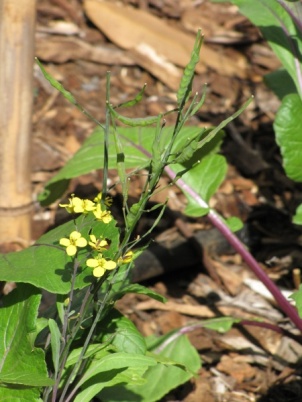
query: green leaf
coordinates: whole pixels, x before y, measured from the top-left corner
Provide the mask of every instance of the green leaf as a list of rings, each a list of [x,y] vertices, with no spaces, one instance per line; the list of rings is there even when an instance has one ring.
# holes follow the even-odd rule
[[[210,319],[203,321],[202,322],[202,327],[214,330],[221,333],[224,333],[230,330],[234,324],[239,322],[242,320],[231,317],[220,317],[218,318]]]
[[[202,159],[196,166],[182,176],[182,178],[186,183],[189,186],[207,203],[223,181],[225,177],[227,169],[227,164],[225,159],[222,155],[210,154]],[[193,197],[186,193],[186,196],[188,200],[188,204],[185,210],[185,213],[190,216],[201,216],[209,211],[205,206],[202,208]]]
[[[86,174],[92,171],[103,167],[103,153],[104,133],[101,128],[97,128],[85,142],[79,150],[66,164],[46,185],[44,192],[39,195],[39,200],[42,205],[48,205],[56,200],[63,194],[67,187],[70,179]],[[143,168],[149,163],[149,158],[138,149],[131,145],[134,143],[144,147],[145,150],[151,153],[156,131],[156,128],[148,127],[116,127],[125,157],[124,164],[125,169],[136,168]],[[109,147],[108,151],[109,157],[109,169],[116,169],[118,160],[113,133],[109,139]],[[201,131],[199,127],[184,127],[178,136],[184,138],[193,137]],[[164,137],[167,144],[170,140],[173,132],[173,127],[166,127],[164,130]]]
[[[302,89],[299,83],[299,77],[301,73],[301,69],[300,56],[302,52],[302,37],[301,33],[297,28],[292,18],[282,6],[275,0],[231,0],[231,2],[239,7],[240,12],[252,21],[261,31],[264,37],[272,48],[274,52],[281,62],[295,83],[296,87],[299,92],[300,96],[302,96]]]
[[[231,217],[224,220],[226,224],[232,232],[234,232],[238,231],[243,228],[243,222],[237,217]]]
[[[265,75],[264,77],[264,81],[266,84],[278,97],[281,101],[286,95],[293,93],[297,93],[297,91],[294,82],[291,77],[285,69],[279,69],[277,70],[272,72]]]
[[[91,402],[94,396],[96,396],[102,389],[115,386],[117,384],[124,383],[131,384],[135,384],[139,385],[145,383],[143,376],[149,366],[136,366],[122,369],[111,370],[105,373],[100,374],[95,376],[83,384],[80,391],[78,392],[74,402]]]
[[[138,284],[131,284],[122,288],[121,291],[114,295],[114,300],[118,300],[126,294],[131,293],[142,294],[154,299],[163,303],[167,302],[167,299],[163,296],[152,290],[142,285]]]
[[[160,400],[166,394],[173,389],[189,380],[192,376],[191,372],[195,373],[200,369],[201,363],[200,358],[195,348],[191,345],[186,336],[181,336],[167,346],[161,353],[161,355],[180,364],[180,366],[184,366],[188,368],[188,372],[179,367],[160,364],[149,368],[144,376],[146,383],[141,385],[121,384],[111,388],[105,388],[100,394],[101,400],[105,402],[151,402]]]
[[[23,284],[19,284],[17,288],[4,298],[4,307],[1,308],[0,321],[0,383],[5,384],[6,387],[14,389],[16,385],[36,387],[49,386],[53,384],[52,380],[48,378],[44,354],[42,349],[32,347],[28,337],[30,333],[35,331],[36,322],[41,295],[37,289],[32,286]]]
[[[111,380],[113,376],[117,375],[130,367],[134,367],[136,368],[140,367],[144,369],[148,367],[156,365],[156,361],[151,357],[138,354],[135,354],[119,352],[120,353],[115,353],[109,354],[101,359],[100,360],[96,359],[92,360],[88,368],[82,376],[77,383],[76,388],[79,388],[88,381],[91,380],[89,384],[93,383],[102,382],[107,379],[107,380]],[[109,378],[106,376],[109,374]]]
[[[301,284],[298,290],[291,295],[289,297],[295,301],[296,307],[298,311],[300,318],[302,318],[302,284]]]
[[[35,245],[21,251],[0,255],[0,280],[4,281],[8,281],[29,283],[53,293],[62,294],[66,294],[70,291],[71,281],[71,272],[73,268],[73,262],[72,258],[67,256],[65,248],[59,245],[59,238],[66,237],[76,228],[74,222],[70,221],[50,231],[41,237]],[[119,239],[119,232],[114,219],[108,224],[95,221],[94,216],[91,214],[79,216],[76,220],[76,226],[84,238],[89,239],[89,233],[91,228],[96,237],[103,236],[111,241],[109,250],[104,252],[105,257],[112,258],[118,249]],[[79,269],[75,283],[75,289],[81,289],[89,285],[93,279],[91,269],[87,268],[85,263],[87,255],[87,248],[79,250],[78,257],[82,264],[82,268]]]
[[[0,399],[1,401],[10,402],[44,402],[40,398],[40,394],[41,394],[40,390],[38,388],[22,386],[17,386],[3,387],[0,384]]]
[[[302,225],[302,204],[300,204],[296,210],[295,215],[294,215],[292,220],[294,224],[301,225]]]
[[[115,347],[117,351],[122,352],[134,354],[140,354],[144,355],[147,349],[144,337],[141,334],[133,323],[133,322],[116,310],[112,309],[105,319],[100,324],[99,330],[103,332],[103,335],[100,341],[105,342],[109,341]]]
[[[52,359],[54,367],[55,372],[55,376],[58,372],[59,367],[60,351],[60,344],[61,334],[57,324],[55,320],[51,319],[49,319],[49,326],[51,337],[51,343]]]
[[[302,135],[301,131],[302,117],[302,102],[300,98],[297,94],[292,94],[286,96],[282,101],[282,103],[277,113],[274,124],[274,128],[276,135],[276,140],[280,148],[283,159],[283,163],[287,176],[293,180],[300,182],[302,181],[301,157],[302,143]]]

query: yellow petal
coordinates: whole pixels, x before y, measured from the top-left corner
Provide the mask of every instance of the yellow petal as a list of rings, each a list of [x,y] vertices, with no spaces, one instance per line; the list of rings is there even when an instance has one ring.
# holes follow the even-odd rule
[[[96,236],[92,234],[91,236],[90,234],[90,238],[91,242],[96,243]]]
[[[86,265],[89,267],[94,268],[98,266],[99,264],[98,260],[94,259],[89,259],[86,261]]]
[[[114,269],[115,267],[116,269],[116,264],[117,266],[116,262],[115,262],[111,260],[109,261],[105,261],[102,265],[105,269],[110,270]]]
[[[76,254],[77,250],[76,246],[72,245],[69,245],[66,249],[67,254],[70,256],[74,256]]]
[[[73,231],[70,235],[70,239],[75,240],[79,239],[81,237],[81,233],[77,231]]]
[[[104,275],[105,271],[105,269],[101,267],[98,267],[94,269],[93,272],[93,276],[97,277],[98,278]]]
[[[60,245],[67,247],[70,245],[70,240],[67,238],[61,238],[59,242]]]
[[[81,237],[78,239],[77,239],[75,243],[77,247],[85,247],[87,244],[87,240],[85,238]]]

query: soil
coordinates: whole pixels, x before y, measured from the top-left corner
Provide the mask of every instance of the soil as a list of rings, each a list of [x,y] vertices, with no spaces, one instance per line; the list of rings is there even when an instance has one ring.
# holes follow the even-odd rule
[[[147,83],[145,98],[140,104],[126,111],[131,118],[155,115],[175,107],[175,91],[179,73],[188,60],[174,59],[185,34],[193,43],[197,28],[202,27],[205,37],[194,88],[200,90],[203,83],[208,82],[207,101],[190,123],[197,126],[215,125],[235,111],[253,94],[255,100],[242,115],[227,127],[222,151],[228,162],[227,178],[211,201],[211,206],[225,217],[236,216],[243,220],[244,226],[240,236],[267,273],[285,291],[292,292],[295,287],[292,271],[302,263],[301,229],[291,223],[291,217],[301,201],[301,186],[290,181],[284,173],[272,126],[280,102],[263,82],[264,75],[278,68],[280,64],[255,27],[238,13],[237,8],[227,3],[213,3],[209,1],[163,0],[110,1],[111,5],[117,7],[111,17],[122,16],[120,20],[100,18],[79,0],[39,0],[37,8],[36,54],[50,73],[64,85],[95,118],[104,122],[106,71],[111,70],[111,99],[114,104],[130,99]],[[189,322],[227,315],[249,320],[261,319],[270,324],[278,325],[293,334],[299,334],[273,301],[260,292],[260,285],[247,266],[205,218],[189,219],[183,214],[185,200],[176,186],[162,192],[156,202],[169,198],[168,211],[153,235],[154,242],[150,252],[150,261],[136,269],[136,279],[167,297],[167,306],[136,295],[127,295],[116,306],[135,322],[144,335],[162,334],[185,325]],[[211,402],[297,402],[302,400],[302,386],[300,362],[302,343],[272,330],[248,325],[237,325],[224,335],[202,327],[188,335],[204,363],[198,377],[166,396],[162,401]],[[47,84],[36,66],[35,70],[32,179],[35,198],[47,182],[79,148],[94,129],[94,124]],[[173,29],[169,45],[171,52],[156,65],[150,55],[144,55],[135,36],[138,26],[128,9],[153,16],[152,23],[145,23],[145,39],[154,51],[161,53],[160,44],[166,41],[165,33],[152,25],[157,23]],[[58,202],[44,209],[36,203],[33,236],[34,241],[52,225],[60,222]],[[101,172],[93,172],[71,182],[67,195],[73,192],[89,197],[101,188]],[[134,201],[142,189],[142,180],[139,176],[131,181],[130,196]],[[154,222],[148,215],[139,223],[137,234],[144,234]],[[115,212],[119,219],[119,190],[114,188]],[[116,171],[110,171],[110,184],[117,180]],[[158,36],[154,43],[151,39],[155,31]],[[161,185],[168,183],[168,179],[164,177]],[[156,270],[153,261],[160,261]]]

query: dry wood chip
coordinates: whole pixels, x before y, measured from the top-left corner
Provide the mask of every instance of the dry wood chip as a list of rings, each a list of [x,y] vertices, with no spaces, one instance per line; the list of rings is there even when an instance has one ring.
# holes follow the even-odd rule
[[[241,383],[244,381],[250,380],[251,378],[255,377],[256,373],[256,369],[249,364],[241,361],[236,361],[236,354],[231,354],[230,356],[226,355],[222,356],[222,357],[219,363],[216,367],[218,370],[222,371],[227,374],[234,378],[237,382]]]
[[[132,57],[122,50],[114,48],[111,46],[105,45],[93,46],[78,38],[74,37],[67,37],[59,35],[54,35],[36,34],[36,54],[38,58],[44,61],[49,61],[59,63],[63,63],[70,60],[76,60],[81,59],[107,65],[134,65],[135,63]]]
[[[143,10],[138,10],[121,4],[117,4],[95,0],[85,0],[84,5],[85,11],[88,16],[99,29],[113,42],[123,49],[133,50],[137,51],[143,45],[153,49],[154,54],[167,61],[181,67],[185,67],[189,60],[195,39],[194,36],[183,32],[178,29],[168,25],[167,22],[148,13]],[[206,66],[219,71],[223,65],[222,74],[228,76],[236,76],[245,77],[246,73],[242,61],[234,61],[215,51],[204,45],[202,49],[201,56],[202,62],[195,68],[198,73],[205,72]],[[148,69],[153,75],[152,65]]]

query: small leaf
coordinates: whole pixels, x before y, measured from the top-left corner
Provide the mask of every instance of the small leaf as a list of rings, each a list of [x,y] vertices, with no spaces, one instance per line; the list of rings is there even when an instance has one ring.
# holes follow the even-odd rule
[[[298,311],[300,318],[302,318],[302,284],[301,284],[298,290],[291,295],[289,297],[295,301],[296,307]]]
[[[60,344],[61,334],[57,324],[55,320],[51,319],[50,318],[48,322],[51,336],[51,341],[52,359],[54,367],[55,373],[56,375],[58,372],[59,367],[60,351]]]
[[[211,319],[204,321],[202,321],[202,327],[214,330],[221,333],[224,333],[230,330],[235,323],[238,323],[242,320],[231,317],[220,317],[218,318]]]
[[[300,204],[296,210],[295,215],[294,214],[292,221],[293,219],[293,223],[298,225],[302,225],[302,204]]]
[[[128,293],[142,294],[154,299],[163,303],[167,302],[167,299],[163,296],[152,290],[146,287],[139,284],[131,284],[122,288],[122,289],[119,293],[114,295],[114,300],[118,300],[119,299],[124,295]]]
[[[301,157],[302,141],[301,129],[302,117],[302,102],[300,98],[297,94],[292,94],[284,97],[281,105],[277,113],[274,124],[274,128],[276,135],[276,140],[281,149],[281,153],[283,158],[283,163],[287,176],[293,180],[300,182],[302,181]]]
[[[225,221],[226,224],[232,232],[234,232],[238,231],[243,228],[243,222],[237,217],[232,217],[225,219]]]

